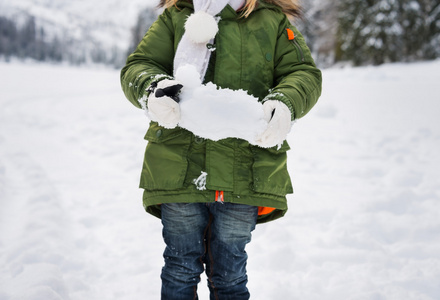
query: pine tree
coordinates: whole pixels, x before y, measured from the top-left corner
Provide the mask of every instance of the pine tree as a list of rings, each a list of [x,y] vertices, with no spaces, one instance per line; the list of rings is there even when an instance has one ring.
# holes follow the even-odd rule
[[[18,31],[15,23],[5,17],[0,16],[0,54],[4,55],[7,59],[11,56],[17,51],[18,47]]]
[[[35,58],[36,40],[36,32],[37,32],[36,28],[35,19],[34,17],[30,17],[26,22],[22,29],[19,32],[18,40],[19,46],[18,56],[23,58],[28,57]]]
[[[379,64],[386,62],[398,61],[399,53],[401,45],[400,38],[402,32],[402,28],[399,23],[398,14],[398,2],[395,0],[380,0],[358,1],[352,4],[352,1],[342,0],[340,7],[338,39],[340,43],[340,50],[338,59],[353,61],[355,65],[368,63]]]
[[[339,26],[337,35],[339,47],[336,58],[338,60],[344,60],[353,61],[355,65],[359,65],[363,60],[359,54],[359,52],[365,43],[361,30],[366,27],[369,21],[364,13],[369,7],[368,1],[357,1],[341,0],[338,10],[339,10],[338,19]]]
[[[147,7],[138,14],[137,22],[131,31],[131,42],[129,48],[127,51],[127,55],[131,54],[135,49],[157,17],[156,13],[154,8]]]
[[[440,14],[440,4],[438,0],[379,0],[357,1],[341,0],[338,19],[339,27],[337,38],[339,42],[339,51],[337,51],[337,60],[346,60],[351,61],[356,65],[373,63],[380,64],[385,62],[408,61],[437,58],[440,54],[440,24],[439,20]]]
[[[439,22],[433,21],[430,17],[433,2],[424,0],[402,0],[400,3],[400,22],[403,28],[403,32],[402,36],[404,43],[402,50],[403,54],[403,60],[411,60],[433,58],[435,57],[429,41],[433,39],[435,35],[435,30],[431,32],[430,27],[434,24]],[[437,47],[439,46],[437,42]]]
[[[424,43],[422,49],[425,58],[432,59],[440,57],[440,0],[418,0],[419,4],[423,13],[423,18],[425,21],[425,34],[423,38],[425,42]]]
[[[338,0],[322,0],[318,1],[307,1],[303,3],[304,18],[298,20],[294,23],[305,37],[307,43],[313,54],[315,60],[320,66],[327,67],[333,65],[335,60],[335,50],[337,49],[335,36],[337,32],[338,25],[337,20],[337,14]]]
[[[398,6],[399,4],[397,0],[381,0],[371,7],[369,11],[372,20],[376,26],[372,26],[372,30],[368,36],[367,44],[368,46],[367,54],[371,57],[374,64],[381,64],[385,62],[394,62],[399,60],[399,54],[400,50],[403,45],[402,38],[401,38],[403,31],[399,21]]]

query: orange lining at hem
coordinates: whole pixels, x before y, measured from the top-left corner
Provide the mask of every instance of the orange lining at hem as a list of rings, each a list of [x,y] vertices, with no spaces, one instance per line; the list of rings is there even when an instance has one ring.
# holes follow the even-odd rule
[[[268,207],[258,207],[258,216],[266,215],[271,213],[276,210],[276,208]]]

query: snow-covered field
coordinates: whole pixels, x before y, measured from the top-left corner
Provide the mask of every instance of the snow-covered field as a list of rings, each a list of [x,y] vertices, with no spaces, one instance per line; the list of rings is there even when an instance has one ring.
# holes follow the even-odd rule
[[[258,226],[249,248],[249,286],[253,300],[325,300],[440,299],[440,60],[431,62],[324,70],[324,93],[319,103],[306,117],[295,124],[289,138],[291,146],[289,166],[295,186],[295,194],[289,198],[290,212],[279,221]],[[110,300],[159,299],[163,244],[160,221],[144,213],[141,203],[141,192],[137,187],[145,143],[143,135],[148,125],[145,116],[125,99],[119,87],[118,71],[16,63],[10,64],[0,63],[0,300]],[[208,299],[205,281],[199,287],[201,299]]]

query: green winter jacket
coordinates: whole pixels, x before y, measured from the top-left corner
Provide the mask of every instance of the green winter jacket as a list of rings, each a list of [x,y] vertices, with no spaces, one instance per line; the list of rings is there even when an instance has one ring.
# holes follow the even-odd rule
[[[139,186],[144,189],[143,203],[146,211],[160,218],[160,203],[213,202],[221,197],[224,201],[252,205],[260,207],[258,223],[270,221],[283,216],[287,210],[286,194],[294,192],[287,169],[287,151],[289,147],[286,141],[282,146],[266,149],[251,145],[246,141],[230,137],[216,142],[200,138],[183,128],[166,129],[152,121],[145,137],[148,142]],[[210,81],[223,88],[242,89],[263,101],[270,99],[282,101],[292,111],[292,120],[303,117],[316,103],[321,93],[321,72],[317,69],[301,34],[290,23],[279,7],[261,1],[253,12],[246,18],[241,17],[228,4],[220,14],[219,31],[215,39],[214,51],[205,77],[205,83]],[[148,87],[154,82],[169,77],[173,74],[173,59],[178,44],[184,32],[184,23],[193,10],[192,3],[180,0],[176,6],[165,10],[150,28],[134,52],[128,58],[125,66],[121,72],[121,85],[126,96],[134,106],[141,107],[139,99],[146,99]],[[193,182],[206,171],[206,190],[199,190]]]

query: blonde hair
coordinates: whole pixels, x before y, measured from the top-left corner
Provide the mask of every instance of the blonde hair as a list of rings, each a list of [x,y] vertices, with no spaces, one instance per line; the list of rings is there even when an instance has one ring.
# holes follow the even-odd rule
[[[298,0],[265,0],[263,1],[280,7],[285,14],[292,17],[301,17],[302,13],[300,5]],[[243,17],[248,17],[251,13],[258,5],[257,0],[246,0],[245,5],[242,9]],[[168,8],[176,5],[179,0],[160,0],[159,7],[163,7]],[[191,2],[186,0],[184,1]]]

